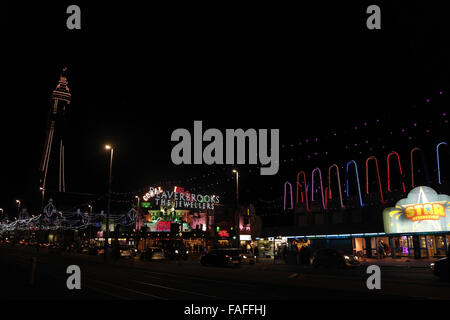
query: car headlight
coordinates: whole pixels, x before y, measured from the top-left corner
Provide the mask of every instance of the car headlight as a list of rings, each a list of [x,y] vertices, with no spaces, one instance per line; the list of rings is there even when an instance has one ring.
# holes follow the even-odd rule
[[[189,251],[186,251],[186,254],[189,254]]]
[[[175,253],[178,254],[178,250],[175,250]]]
[[[243,257],[243,259],[247,259],[247,257],[245,255],[241,257]]]
[[[431,263],[430,266],[431,269],[434,269],[435,265],[434,263]]]
[[[347,260],[351,259],[350,258],[350,257],[346,255],[343,257]]]
[[[354,260],[359,260],[357,256],[353,257],[356,259]]]

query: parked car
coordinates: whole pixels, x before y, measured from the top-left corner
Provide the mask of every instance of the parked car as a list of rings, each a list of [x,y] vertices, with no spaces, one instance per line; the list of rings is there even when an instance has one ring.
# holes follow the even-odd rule
[[[188,258],[189,251],[183,246],[179,246],[179,247],[170,248],[164,251],[167,257],[168,258],[172,260],[176,260],[180,259],[187,260]]]
[[[87,246],[81,246],[83,247],[79,247],[77,251],[79,253],[83,254],[87,254],[89,253],[89,249],[91,249]]]
[[[141,254],[141,259],[150,261],[153,260],[164,260],[166,257],[162,248],[156,247],[148,247],[148,248],[144,250]]]
[[[256,261],[256,257],[251,253],[240,253],[241,260],[241,264],[245,264],[254,265]]]
[[[103,255],[104,253],[104,247],[100,246],[96,247],[95,246],[95,251],[92,252],[95,252],[96,255]]]
[[[439,259],[430,264],[430,267],[433,273],[433,274],[437,276],[443,280],[450,280],[450,264],[449,257],[445,257],[440,259]]]
[[[240,250],[231,248],[225,248],[223,249],[213,249],[209,252],[201,256],[200,261],[203,266],[210,265],[220,266],[233,265],[239,266],[241,262]]]
[[[127,245],[122,245],[119,247],[120,253],[120,257],[123,258],[133,258],[132,247]]]
[[[359,259],[353,255],[345,254],[338,250],[329,248],[322,248],[324,249],[319,249],[313,254],[312,263],[313,267],[336,267],[340,268],[351,267],[356,267],[360,266]]]

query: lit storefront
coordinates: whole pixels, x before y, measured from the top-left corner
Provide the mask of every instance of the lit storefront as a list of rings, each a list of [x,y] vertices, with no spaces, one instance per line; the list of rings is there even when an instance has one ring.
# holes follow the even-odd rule
[[[179,187],[174,187],[174,191],[165,191],[160,188],[151,188],[142,198],[140,205],[140,214],[137,225],[140,232],[140,237],[138,245],[138,249],[142,250],[148,247],[160,246],[169,241],[182,241],[188,250],[194,253],[200,253],[207,243],[207,234],[214,222],[213,215],[214,205],[219,204],[219,197],[214,195],[199,195],[192,194]]]
[[[379,255],[378,249],[381,243],[385,243],[386,255],[393,258],[407,257],[414,258],[429,258],[446,256],[450,241],[450,196],[438,193],[430,187],[420,186],[410,191],[406,198],[399,200],[394,207],[385,208],[382,213],[383,223],[383,228],[380,232],[337,234],[323,234],[285,235],[279,239],[285,239],[289,246],[291,242],[308,241],[312,248],[328,247],[367,257],[375,257]],[[271,245],[269,239],[262,241],[260,246],[269,251],[274,249],[274,244]],[[279,249],[275,246],[275,252]]]

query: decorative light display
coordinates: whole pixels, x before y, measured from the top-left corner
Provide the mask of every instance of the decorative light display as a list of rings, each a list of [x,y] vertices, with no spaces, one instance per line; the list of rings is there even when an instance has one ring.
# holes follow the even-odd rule
[[[441,184],[442,184],[441,180],[440,165],[440,164],[439,147],[444,144],[444,145],[448,145],[447,144],[446,142],[439,142],[441,143],[437,144],[436,149],[437,167],[438,175],[438,183]]]
[[[377,176],[378,184],[379,188],[380,200],[382,204],[385,204],[385,202],[383,194],[381,181],[379,171],[378,162],[375,156],[370,156],[370,157],[366,159],[366,194],[369,194],[369,167],[368,165],[370,160],[373,160],[375,163]]]
[[[342,196],[341,185],[340,179],[339,168],[337,165],[338,164],[333,164],[329,167],[328,172],[328,189],[327,187],[328,193],[326,191],[326,198],[332,199],[331,186],[331,170],[333,167],[336,168],[337,180],[339,193],[340,201],[341,208],[345,208],[344,207]]]
[[[346,164],[346,188],[347,186],[346,193],[348,198],[349,196],[349,166],[352,164],[354,164],[357,182],[358,192],[360,202],[360,206],[364,208],[364,204],[362,200],[361,192],[360,187],[360,183],[358,171],[358,167],[356,161],[352,160]]]
[[[53,203],[52,199],[50,199],[48,204],[43,208],[43,213],[31,218],[19,219],[9,223],[4,223],[0,224],[0,233],[17,230],[70,230],[85,229],[91,225],[96,226],[104,220],[105,216],[103,212],[89,214],[88,212],[82,213],[79,209],[75,212],[62,212],[57,210]],[[115,225],[128,226],[134,225],[136,221],[136,211],[133,208],[126,213],[122,214],[114,214],[110,215],[110,222]]]
[[[292,184],[290,182],[286,181],[284,185],[284,212],[286,209],[286,186],[289,185],[290,191],[290,208],[287,209],[292,209],[294,208],[293,201]]]
[[[435,232],[450,231],[450,196],[443,194],[439,194],[430,187],[423,186],[419,186],[410,191],[406,198],[399,200],[394,207],[390,207],[383,210],[383,215],[384,229],[386,233],[396,233]]]
[[[299,197],[298,199],[299,191],[299,187],[301,186],[303,187],[301,192],[301,195],[302,203],[306,202],[306,211],[309,212],[308,195],[308,189],[306,183],[306,173],[303,171],[301,171],[297,173],[297,183],[296,190],[297,192],[296,197],[296,203],[298,203]],[[299,184],[299,176],[302,175],[303,175],[303,186]]]
[[[314,174],[317,170],[319,173],[320,187],[322,204],[324,209],[326,209],[326,204],[325,206],[324,198],[322,178],[321,172],[320,168],[315,168],[312,172],[312,178],[311,176],[312,181],[311,188],[311,198],[313,202],[314,200],[314,196],[315,192],[314,185]]]
[[[401,163],[400,158],[397,152],[396,151],[392,151],[387,157],[387,189],[390,193],[391,192],[391,188],[390,169],[390,165],[389,160],[390,156],[394,155],[397,157],[399,170],[401,178],[402,181],[401,181],[404,194],[406,191],[405,184],[403,180],[403,175]]]

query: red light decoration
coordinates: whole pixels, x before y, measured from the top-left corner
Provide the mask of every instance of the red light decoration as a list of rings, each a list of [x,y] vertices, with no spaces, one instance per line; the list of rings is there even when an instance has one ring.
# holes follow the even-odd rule
[[[230,236],[228,232],[229,231],[224,230],[220,230],[218,233],[218,236],[221,237],[228,237]]]
[[[171,230],[171,226],[172,222],[170,221],[159,221],[156,228],[157,231],[169,231]]]
[[[311,193],[311,198],[313,202],[314,200],[314,174],[317,170],[319,173],[320,187],[322,204],[324,209],[327,209],[325,204],[324,199],[322,177],[320,168],[315,168],[312,172],[312,176]]]
[[[379,171],[378,162],[375,156],[370,156],[370,157],[366,159],[366,194],[369,194],[369,173],[368,166],[369,160],[374,160],[375,162],[378,183],[380,196],[380,200],[383,205],[386,203],[384,199],[381,182]]]
[[[297,175],[297,180],[296,193],[297,191],[296,203],[298,203],[299,187],[301,186],[303,190],[301,191],[301,195],[302,203],[306,202],[306,211],[308,212],[310,211],[309,208],[307,191],[306,180],[306,174],[304,171],[300,171]],[[299,176],[302,175],[303,175],[303,184],[302,186],[299,182]]]
[[[400,158],[397,152],[396,151],[392,151],[392,152],[388,154],[387,159],[387,189],[390,193],[391,192],[390,173],[390,164],[389,160],[390,156],[394,155],[397,157],[398,165],[401,177],[401,181],[404,194],[406,191],[405,184],[403,180],[403,175],[401,163]]]
[[[329,199],[332,199],[331,184],[331,170],[333,167],[336,168],[337,178],[339,194],[340,200],[341,208],[344,208],[343,200],[342,196],[341,185],[340,179],[339,168],[337,164],[333,164],[329,167],[328,172],[328,188],[325,190],[328,190],[329,194],[326,191],[326,200],[329,196]]]

